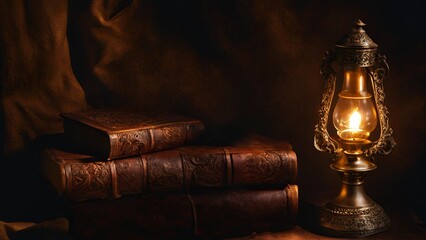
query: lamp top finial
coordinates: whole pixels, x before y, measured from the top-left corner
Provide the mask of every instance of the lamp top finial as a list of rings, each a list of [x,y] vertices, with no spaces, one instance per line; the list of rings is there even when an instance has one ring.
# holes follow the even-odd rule
[[[363,28],[366,24],[359,19],[354,23],[351,31],[344,35],[340,40],[336,42],[335,49],[337,62],[346,65],[353,65],[363,67],[375,66],[375,59],[377,51],[378,45],[371,39]]]
[[[359,27],[363,27],[367,25],[359,19],[355,22],[354,26]]]
[[[347,48],[366,49],[377,48],[378,46],[367,34],[363,28],[363,27],[367,25],[359,19],[355,22],[352,31],[345,35],[340,40],[336,42],[336,47],[341,48]]]

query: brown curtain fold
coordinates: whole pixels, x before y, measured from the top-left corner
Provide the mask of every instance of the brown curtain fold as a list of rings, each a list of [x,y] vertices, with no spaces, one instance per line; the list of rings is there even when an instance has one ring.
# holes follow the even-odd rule
[[[2,111],[2,128],[1,135],[3,152],[9,154],[26,148],[36,136],[42,134],[60,132],[62,128],[59,113],[83,108],[85,103],[83,90],[76,80],[71,68],[67,35],[67,18],[68,2],[63,0],[39,1],[28,1],[18,0],[16,1],[0,1],[0,33],[1,69],[0,74],[2,89],[1,95]]]

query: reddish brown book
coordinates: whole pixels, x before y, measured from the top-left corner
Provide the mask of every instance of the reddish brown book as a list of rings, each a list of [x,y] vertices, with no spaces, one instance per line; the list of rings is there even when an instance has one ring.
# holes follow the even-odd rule
[[[97,199],[118,198],[122,195],[152,192],[182,192],[192,190],[214,189],[238,187],[273,186],[282,187],[290,183],[295,183],[297,171],[297,161],[296,154],[288,143],[283,143],[271,146],[241,147],[184,147],[110,161],[102,161],[92,156],[62,151],[54,148],[45,148],[42,153],[42,168],[45,176],[55,188],[58,193],[67,199],[79,201],[90,199]]]
[[[255,232],[276,231],[288,228],[295,224],[298,207],[298,189],[296,185],[288,185],[281,189],[267,190],[233,190],[217,192],[211,192],[200,194],[154,194],[140,195],[113,200],[96,200],[70,203],[71,221],[71,228],[76,239],[189,239],[194,237],[209,238],[216,238],[247,235]]]
[[[194,139],[203,131],[204,127],[203,122],[188,117],[162,112],[146,112],[129,109],[96,109],[60,114],[64,119],[64,133],[75,142],[85,146],[102,159],[113,159],[126,157],[180,146]]]

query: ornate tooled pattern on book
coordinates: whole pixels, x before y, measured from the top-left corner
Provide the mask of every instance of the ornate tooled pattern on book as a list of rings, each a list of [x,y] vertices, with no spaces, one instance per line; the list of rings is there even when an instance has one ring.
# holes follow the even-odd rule
[[[118,182],[117,184],[120,191],[118,192],[121,194],[125,194],[138,193],[143,191],[142,186],[142,177],[144,177],[139,174],[142,173],[141,164],[135,157],[129,160],[121,160],[115,161]],[[137,170],[134,168],[138,168]]]
[[[247,184],[264,184],[281,182],[283,176],[279,173],[286,172],[285,164],[279,155],[273,152],[267,152],[259,154],[241,154],[242,161],[247,163],[244,166],[242,180]]]
[[[156,149],[159,150],[164,148],[168,148],[178,146],[184,143],[185,143],[186,137],[186,132],[184,128],[184,126],[172,126],[168,127],[164,127],[160,129],[162,137],[157,135],[155,136],[156,142]],[[157,134],[157,129],[153,132]]]
[[[295,153],[291,151],[285,150],[280,150],[282,151],[275,150],[277,151],[268,151],[271,153],[277,154],[280,158],[281,162],[280,169],[280,175],[277,174],[277,178],[276,181],[278,182],[281,180],[282,183],[295,183],[297,175],[297,158]]]
[[[129,110],[115,109],[99,109],[97,110],[91,110],[79,113],[81,115],[96,122],[113,129],[119,129],[137,126],[139,127],[156,125],[157,124],[162,124],[174,122],[179,121],[186,121],[190,118],[183,116],[178,116],[163,112],[141,112]]]
[[[140,131],[128,132],[116,134],[116,138],[111,147],[114,149],[111,149],[114,156],[128,156],[145,153],[148,149],[147,150],[147,146],[151,145],[147,142],[150,140],[147,130],[142,130]]]
[[[70,164],[71,172],[71,178],[72,190],[73,196],[76,200],[83,200],[87,198],[105,198],[107,197],[106,193],[110,192],[111,180],[109,165],[106,163],[85,163],[83,164]]]
[[[232,169],[226,169],[226,162],[224,154],[209,154],[193,155],[182,153],[181,157],[182,157],[186,179],[186,184],[191,186],[198,187],[223,187],[225,183],[226,170],[227,171]]]
[[[181,190],[183,186],[183,177],[182,166],[180,161],[174,161],[173,158],[169,160],[166,158],[157,158],[147,157],[148,169],[147,175],[148,177],[148,182],[149,186],[152,191],[158,191],[169,190],[167,191]]]

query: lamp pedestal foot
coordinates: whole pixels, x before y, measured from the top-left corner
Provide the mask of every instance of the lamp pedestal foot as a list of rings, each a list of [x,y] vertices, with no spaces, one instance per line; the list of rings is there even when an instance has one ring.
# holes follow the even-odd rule
[[[381,206],[368,197],[364,191],[363,183],[366,172],[339,172],[342,182],[342,187],[339,195],[333,200],[324,205],[320,214],[319,218],[321,230],[326,235],[338,237],[363,237],[379,233],[388,230],[390,227],[390,220]]]
[[[320,215],[320,221],[321,231],[330,236],[341,237],[363,237],[379,233],[388,230],[390,227],[390,220],[381,206],[375,203],[371,206],[365,207],[341,207],[329,203],[324,206]]]

